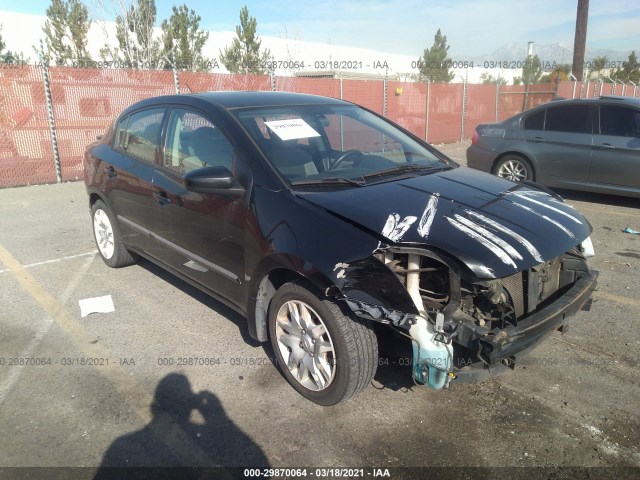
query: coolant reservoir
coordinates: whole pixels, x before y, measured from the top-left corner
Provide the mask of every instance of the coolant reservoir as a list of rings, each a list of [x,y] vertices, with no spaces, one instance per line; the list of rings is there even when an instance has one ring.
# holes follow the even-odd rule
[[[414,325],[410,328],[409,332],[412,338],[413,356],[413,376],[416,381],[421,384],[425,384],[434,389],[441,389],[448,383],[448,375],[452,367],[453,350],[451,344],[446,344],[435,340],[436,332],[434,326],[424,318],[419,317]]]

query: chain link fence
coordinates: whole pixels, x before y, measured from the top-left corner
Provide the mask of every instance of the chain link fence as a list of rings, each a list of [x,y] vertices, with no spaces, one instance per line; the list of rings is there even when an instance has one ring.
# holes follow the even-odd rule
[[[122,110],[139,100],[164,94],[238,90],[300,92],[339,98],[362,105],[389,118],[417,136],[435,144],[455,142],[470,138],[478,124],[502,120],[533,106],[551,100],[557,96],[568,98],[584,98],[602,95],[621,95],[637,97],[640,93],[635,85],[609,84],[598,82],[563,82],[552,84],[511,86],[401,82],[394,79],[365,80],[341,78],[339,73],[326,78],[304,77],[284,77],[272,75],[242,75],[172,71],[137,70],[133,69],[52,67],[41,65],[0,65],[0,187],[6,187],[82,179],[82,160],[86,147],[100,136]]]

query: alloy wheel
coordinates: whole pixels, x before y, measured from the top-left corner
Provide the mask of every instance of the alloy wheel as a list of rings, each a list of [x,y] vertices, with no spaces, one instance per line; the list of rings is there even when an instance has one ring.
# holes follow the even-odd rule
[[[94,214],[93,221],[94,231],[97,244],[101,254],[104,258],[109,259],[114,255],[115,248],[114,241],[114,235],[112,226],[108,216],[105,211],[101,209],[97,209]]]
[[[309,390],[316,391],[322,390],[328,387],[335,377],[336,367],[335,351],[333,342],[325,324],[317,313],[307,304],[301,301],[290,300],[282,305],[277,313],[275,330],[278,347],[286,367],[297,382]]]

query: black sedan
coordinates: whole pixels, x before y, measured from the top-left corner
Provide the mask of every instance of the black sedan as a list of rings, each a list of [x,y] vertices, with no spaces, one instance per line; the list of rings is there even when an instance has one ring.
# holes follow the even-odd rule
[[[413,348],[412,376],[417,383],[441,390],[453,381],[474,378],[514,367],[518,360],[547,334],[564,327],[572,314],[588,302],[598,275],[588,268],[586,258],[593,254],[589,238],[592,228],[585,218],[559,198],[532,185],[521,184],[461,167],[411,134],[370,111],[345,101],[308,95],[268,92],[222,92],[152,98],[135,104],[121,114],[103,138],[87,148],[84,167],[95,238],[102,259],[113,268],[132,264],[140,254],[245,315],[250,335],[260,341],[270,341],[283,374],[296,390],[317,404],[329,405],[344,401],[368,385],[378,366],[378,335],[396,335]]]
[[[594,99],[560,100],[541,105],[500,123],[479,125],[474,134],[471,145],[467,151],[467,165],[514,181],[533,180],[546,186],[636,197],[640,197],[640,99],[625,97],[608,96]]]

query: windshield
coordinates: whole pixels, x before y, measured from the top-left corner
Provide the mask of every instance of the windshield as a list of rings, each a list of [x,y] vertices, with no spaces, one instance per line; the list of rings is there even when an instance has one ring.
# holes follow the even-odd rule
[[[375,115],[356,106],[307,105],[301,106],[272,107],[235,111],[237,117],[275,168],[294,186],[311,185],[337,185],[352,187],[380,181],[400,175],[417,175],[455,166],[453,162],[439,156],[398,129]]]

